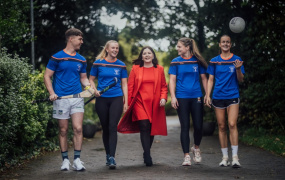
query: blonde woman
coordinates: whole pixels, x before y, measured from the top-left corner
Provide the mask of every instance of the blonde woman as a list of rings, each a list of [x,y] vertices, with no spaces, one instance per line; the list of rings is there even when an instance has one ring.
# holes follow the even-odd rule
[[[169,87],[170,92],[171,96],[171,104],[173,108],[177,110],[178,115],[181,126],[181,130],[180,139],[182,147],[184,154],[184,160],[182,164],[184,166],[191,166],[191,160],[189,152],[190,150],[190,137],[189,133],[190,125],[190,113],[191,113],[194,129],[194,142],[193,146],[191,150],[193,154],[193,159],[195,163],[200,163],[202,159],[200,149],[199,147],[202,139],[203,115],[203,97],[201,89],[201,84],[202,83],[203,87],[206,93],[207,85],[207,79],[206,74],[207,64],[203,57],[201,56],[199,51],[194,40],[189,38],[184,37],[184,38],[179,39],[177,45],[178,57],[172,60],[169,71],[170,76]],[[202,82],[200,82],[200,76]]]
[[[97,57],[91,69],[89,80],[91,85],[95,90],[95,96],[97,97],[95,107],[101,123],[103,131],[103,141],[106,153],[106,158],[107,160],[106,165],[108,165],[110,169],[116,169],[115,155],[117,143],[117,125],[119,121],[123,111],[125,112],[128,108],[127,79],[127,74],[126,65],[121,60],[117,59],[117,57],[119,50],[119,45],[117,41],[111,40],[106,43],[103,49]],[[100,92],[106,87],[112,83],[114,77],[117,77],[118,83],[113,87],[101,95],[100,96]],[[94,81],[97,77],[98,81],[97,89],[94,82]]]

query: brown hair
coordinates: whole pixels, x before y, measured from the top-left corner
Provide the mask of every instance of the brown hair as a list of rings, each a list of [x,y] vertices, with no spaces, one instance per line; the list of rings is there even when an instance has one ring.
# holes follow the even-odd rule
[[[178,42],[181,42],[185,47],[189,46],[189,50],[191,54],[195,56],[198,60],[198,63],[202,65],[203,67],[207,68],[208,64],[207,63],[200,53],[198,48],[194,39],[186,38],[188,37],[183,37],[178,40]]]
[[[147,46],[143,47],[140,53],[138,58],[134,60],[133,59],[133,64],[138,65],[140,65],[141,68],[144,64],[144,61],[142,59],[142,55],[144,50],[147,49],[148,49],[153,53],[154,57],[152,61],[154,67],[156,68],[158,64],[158,61],[154,51],[150,46]]]
[[[221,36],[219,42],[220,44],[221,42],[221,38],[224,37],[229,37],[230,39],[230,44],[231,42],[231,37],[228,35],[225,34]],[[223,53],[222,52],[220,47],[219,50],[219,54]]]
[[[65,35],[66,43],[70,37],[73,36],[83,36],[83,34],[79,29],[73,28],[68,29],[65,33]]]
[[[109,46],[111,43],[115,43],[120,44],[116,41],[114,40],[111,40],[107,41],[105,45],[99,54],[97,55],[96,60],[98,60],[98,59],[102,60],[106,58],[108,54],[106,50]]]

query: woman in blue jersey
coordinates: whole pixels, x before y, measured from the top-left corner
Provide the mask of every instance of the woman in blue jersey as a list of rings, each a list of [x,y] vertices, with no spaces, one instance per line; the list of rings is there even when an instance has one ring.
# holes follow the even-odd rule
[[[223,35],[220,39],[219,46],[221,50],[221,54],[211,59],[210,63],[206,72],[209,73],[209,77],[207,89],[207,93],[206,102],[207,106],[211,107],[211,103],[214,107],[219,129],[219,139],[223,156],[222,160],[219,164],[219,166],[228,166],[229,164],[227,138],[226,115],[226,111],[228,116],[228,125],[230,133],[230,140],[232,151],[232,167],[239,168],[240,166],[239,160],[237,155],[238,149],[238,134],[237,123],[239,108],[239,87],[238,83],[243,81],[245,70],[244,72],[243,62],[240,57],[237,56],[230,52],[231,46],[231,39],[228,35]],[[210,96],[214,82],[215,79],[215,84],[213,92],[212,102]]]
[[[103,131],[103,141],[106,153],[106,158],[107,160],[106,165],[108,165],[110,169],[116,169],[115,154],[117,143],[117,125],[119,121],[123,111],[125,112],[128,108],[127,79],[127,72],[125,63],[116,58],[119,51],[119,45],[117,41],[111,40],[106,43],[105,47],[96,58],[91,69],[89,80],[91,85],[95,90],[95,96],[97,97],[95,107],[101,123]],[[114,77],[117,77],[118,83],[113,87],[101,95],[99,94],[102,90],[113,82]],[[98,80],[98,84],[96,89],[94,81],[96,77]]]
[[[184,37],[184,38],[179,39],[177,45],[178,57],[172,60],[169,71],[170,76],[169,87],[170,92],[171,96],[171,104],[173,108],[177,110],[178,115],[181,126],[181,131],[180,138],[184,156],[183,166],[191,166],[191,160],[189,152],[190,150],[190,138],[189,134],[190,124],[190,113],[191,113],[194,129],[194,142],[193,146],[191,150],[193,154],[193,159],[195,163],[200,163],[202,159],[201,154],[199,147],[201,142],[202,137],[203,117],[203,97],[199,78],[201,77],[202,84],[206,93],[207,80],[206,71],[207,67],[207,63],[201,55],[194,40],[189,38]]]

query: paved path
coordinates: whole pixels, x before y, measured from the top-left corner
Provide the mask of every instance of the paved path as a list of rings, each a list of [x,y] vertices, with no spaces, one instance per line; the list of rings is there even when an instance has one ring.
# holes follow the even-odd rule
[[[72,170],[64,172],[60,171],[61,157],[59,152],[49,154],[32,161],[20,169],[14,171],[8,175],[3,175],[0,179],[92,179],[164,179],[218,179],[285,179],[285,158],[273,155],[271,153],[249,146],[239,144],[239,157],[242,168],[238,169],[234,169],[230,167],[217,167],[222,157],[217,136],[204,136],[202,140],[201,148],[203,160],[202,164],[185,167],[181,166],[183,155],[179,139],[180,129],[177,116],[167,117],[168,125],[168,136],[156,136],[154,142],[151,152],[154,163],[153,167],[146,167],[143,163],[142,155],[143,151],[139,139],[139,134],[119,134],[118,144],[116,157],[117,165],[117,170],[110,170],[105,165],[105,154],[101,138],[101,132],[96,133],[95,138],[91,139],[85,139],[82,152],[81,159],[85,162],[86,172],[77,172]],[[73,153],[73,149],[69,149],[69,153],[70,159],[72,159]]]

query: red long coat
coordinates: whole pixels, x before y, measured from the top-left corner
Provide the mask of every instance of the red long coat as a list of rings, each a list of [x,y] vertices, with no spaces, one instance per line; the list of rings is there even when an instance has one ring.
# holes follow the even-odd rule
[[[157,68],[154,68],[154,79],[155,79],[153,96],[154,94],[153,105],[152,122],[151,131],[151,135],[167,135],[166,117],[165,112],[165,108],[160,106],[160,100],[163,99],[167,100],[167,86],[165,78],[163,66],[157,65]],[[123,133],[139,133],[139,125],[137,120],[131,118],[136,118],[132,114],[133,107],[135,103],[143,77],[143,67],[139,67],[139,65],[134,65],[129,76],[128,83],[128,102],[129,108],[121,120],[118,125],[118,132]]]

